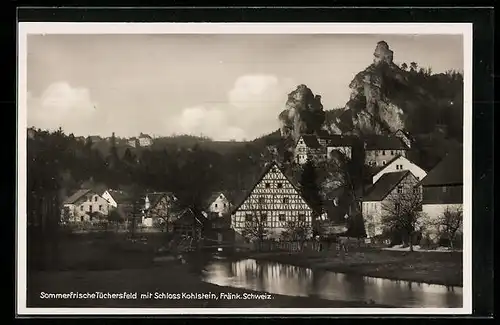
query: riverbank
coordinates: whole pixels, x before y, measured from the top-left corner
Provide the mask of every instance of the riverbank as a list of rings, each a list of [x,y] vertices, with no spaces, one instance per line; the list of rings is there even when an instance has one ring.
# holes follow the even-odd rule
[[[450,286],[463,286],[463,271],[462,254],[458,252],[407,252],[370,249],[358,249],[349,251],[343,255],[335,251],[296,253],[281,252],[243,253],[232,256],[233,259],[248,258],[259,260],[276,262],[319,270],[323,270],[341,273],[356,274],[366,276],[422,283],[436,284]]]
[[[204,282],[194,274],[189,271],[189,266],[173,262],[167,265],[141,269],[104,270],[96,271],[44,271],[32,272],[28,281],[28,307],[49,307],[126,308],[368,308],[389,308],[391,307],[367,302],[336,301],[321,299],[313,297],[298,297],[270,294],[237,288],[220,286]],[[137,293],[137,299],[42,299],[43,293],[71,293],[69,292],[90,293],[98,292],[111,293]],[[182,293],[212,293],[220,299],[201,300],[183,299]],[[240,299],[223,300],[223,294],[240,294]],[[171,294],[172,299],[154,299],[160,298],[162,294]],[[150,298],[140,299],[141,294],[152,293]],[[251,294],[257,295],[257,299],[243,299]],[[180,295],[180,299],[175,299],[176,294]]]

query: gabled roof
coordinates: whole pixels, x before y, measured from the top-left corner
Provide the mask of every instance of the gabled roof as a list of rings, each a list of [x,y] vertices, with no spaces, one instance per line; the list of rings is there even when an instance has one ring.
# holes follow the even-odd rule
[[[201,225],[205,222],[206,218],[200,215],[195,214],[193,210],[190,208],[185,208],[179,215],[175,220],[174,222],[178,224],[192,224],[192,221],[194,221],[200,225]]]
[[[406,176],[411,173],[408,169],[405,171],[393,172],[384,174],[378,181],[369,188],[367,194],[363,199],[363,201],[380,201],[384,199]]]
[[[160,201],[163,197],[174,197],[175,199],[175,195],[173,193],[169,192],[155,192],[151,193],[147,193],[146,196],[148,197],[150,206],[149,209],[153,209]]]
[[[319,144],[318,139],[315,135],[305,134],[300,137],[304,140],[305,145],[310,148],[316,149],[321,147],[320,142]]]
[[[109,189],[108,192],[116,203],[119,204],[131,203],[131,198],[129,194],[123,191]]]
[[[407,131],[403,129],[399,129],[395,131],[394,134],[394,135],[399,132],[403,133],[407,138],[413,141],[414,139],[412,135]]]
[[[404,143],[401,139],[393,135],[370,135],[365,138],[366,150],[408,150],[407,146]]]
[[[267,173],[275,166],[279,169],[286,179],[294,188],[300,195],[300,190],[296,182],[290,178],[282,168],[278,165],[276,161],[273,161],[266,166],[263,171],[260,175],[256,180],[251,188],[239,199],[237,204],[233,208],[231,211],[231,215],[237,210],[238,210],[245,201],[251,194],[254,189],[262,180]],[[314,210],[304,197],[302,197],[310,209],[314,211]]]
[[[72,195],[70,196],[64,201],[64,204],[73,204],[77,202],[78,200],[92,191],[91,189],[81,189],[77,191]]]
[[[460,148],[449,153],[434,167],[420,183],[423,186],[455,185],[463,184],[463,148]]]
[[[152,137],[150,135],[141,133],[140,134],[139,138],[147,138],[152,139]]]
[[[220,195],[224,195],[225,198],[229,201],[230,201],[228,195],[223,191],[217,191],[219,192],[215,192],[211,193],[207,200],[205,202],[206,205],[208,206],[212,204]]]

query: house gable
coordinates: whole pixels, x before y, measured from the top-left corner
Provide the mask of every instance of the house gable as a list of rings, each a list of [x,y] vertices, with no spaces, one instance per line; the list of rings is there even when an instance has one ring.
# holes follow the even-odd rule
[[[293,183],[277,165],[273,162],[266,170],[246,196],[235,208],[232,213],[231,220],[231,225],[235,230],[244,228],[246,217],[258,213],[264,213],[268,216],[267,225],[270,228],[276,228],[283,227],[285,222],[292,221],[302,218],[307,222],[312,222],[312,218],[313,210],[301,195],[299,190]]]
[[[372,177],[372,183],[374,184],[385,174],[389,173],[409,170],[418,180],[422,180],[427,174],[427,172],[411,161],[405,157],[398,155],[390,161]]]

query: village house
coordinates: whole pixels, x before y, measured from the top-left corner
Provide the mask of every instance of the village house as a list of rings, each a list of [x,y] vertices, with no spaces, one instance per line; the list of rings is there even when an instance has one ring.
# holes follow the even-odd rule
[[[385,166],[380,167],[380,170],[375,173],[372,178],[372,184],[375,184],[384,174],[393,172],[409,170],[418,180],[422,180],[427,174],[427,172],[411,161],[407,158],[399,155],[387,162]]]
[[[250,191],[245,196],[240,203],[236,205],[231,214],[231,226],[237,233],[242,235],[247,232],[256,225],[260,229],[264,229],[267,235],[271,238],[279,238],[289,222],[302,222],[305,226],[310,228],[312,233],[312,226],[313,210],[301,195],[299,190],[296,186],[286,175],[276,162],[269,163]]]
[[[206,219],[201,215],[195,213],[192,209],[188,208],[181,211],[172,222],[172,230],[175,235],[180,236],[184,236],[192,238],[196,240],[200,239],[203,233],[205,225]]]
[[[102,141],[103,139],[99,136],[94,135],[92,136],[88,136],[87,139],[89,139],[92,143],[96,143]]]
[[[384,226],[381,219],[386,212],[386,207],[396,204],[399,197],[403,197],[407,195],[421,195],[421,190],[419,186],[416,186],[418,182],[417,178],[414,176],[410,170],[405,170],[401,171],[393,172],[383,174],[367,191],[362,203],[362,214],[364,221],[367,238],[374,238],[383,234],[384,230]]]
[[[153,141],[152,137],[146,134],[140,133],[140,136],[138,137],[139,145],[142,147],[148,147],[152,145]]]
[[[206,209],[207,215],[215,215],[219,217],[221,217],[226,214],[230,212],[231,205],[229,199],[228,201],[227,195],[222,192],[214,192],[208,199],[206,203],[207,204],[207,208]]]
[[[109,212],[109,202],[100,195],[101,192],[90,189],[80,189],[64,201],[63,206],[65,217],[68,222],[73,222],[96,221],[107,217]]]
[[[399,138],[393,135],[372,135],[365,138],[364,148],[365,154],[365,165],[377,167],[380,166],[385,166],[386,164],[397,156],[401,156],[406,157],[409,149],[403,141]]]
[[[316,157],[323,156],[326,158],[326,152],[324,152],[324,147],[321,146],[316,135],[308,134],[303,134],[298,140],[295,147],[294,154],[294,159],[296,163],[301,165],[306,163],[310,160]]]
[[[461,149],[447,154],[443,160],[434,167],[420,183],[423,192],[422,205],[422,210],[428,221],[430,239],[435,240],[438,235],[438,228],[433,226],[436,222],[447,210],[451,212],[462,210],[463,206],[463,150]]]
[[[144,214],[141,223],[145,228],[161,227],[165,226],[164,223],[166,223],[166,227],[167,233],[170,229],[172,224],[177,217],[174,204],[178,199],[173,193],[167,192],[155,192],[153,193],[146,193],[144,200]]]
[[[137,147],[138,141],[138,139],[134,137],[131,138],[127,140],[127,145],[134,148]]]
[[[109,190],[105,190],[102,196],[109,204],[109,208],[111,212],[113,210],[117,211],[124,220],[129,216],[127,214],[132,204],[132,200],[130,196],[124,191],[108,189]]]

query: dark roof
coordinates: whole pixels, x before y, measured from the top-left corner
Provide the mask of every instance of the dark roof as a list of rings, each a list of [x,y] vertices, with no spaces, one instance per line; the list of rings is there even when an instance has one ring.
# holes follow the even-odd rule
[[[354,145],[356,138],[352,136],[338,135],[331,135],[323,137],[320,138],[326,140],[327,146],[350,146]]]
[[[363,199],[363,201],[380,201],[384,199],[394,188],[398,184],[411,172],[407,170],[403,171],[388,173],[384,174],[378,181],[369,188],[367,194]]]
[[[235,212],[244,202],[251,194],[253,190],[269,171],[275,166],[282,172],[285,177],[300,195],[300,190],[296,182],[288,176],[286,172],[274,161],[269,163],[268,163],[258,178],[257,177],[250,189],[244,192],[244,195],[241,196],[237,202],[238,202],[231,211],[231,214]],[[302,197],[311,210],[315,211],[314,210],[304,197]]]
[[[112,197],[117,204],[131,203],[131,198],[129,194],[123,191],[117,190],[111,190],[111,189],[107,191]]]
[[[463,150],[461,147],[459,150],[455,150],[447,154],[427,175],[420,183],[423,186],[453,185],[463,184]]]
[[[93,190],[89,189],[81,189],[77,191],[72,195],[70,196],[64,201],[64,204],[73,204],[81,198]]]
[[[302,138],[307,147],[312,148],[321,148],[321,146],[316,136],[314,135],[301,135]]]
[[[162,198],[166,196],[169,197],[176,197],[170,192],[155,192],[151,193],[147,193],[146,196],[148,197],[150,205],[150,209],[154,208]]]
[[[147,138],[152,139],[152,137],[150,135],[141,133],[140,134],[139,138]]]
[[[407,147],[401,139],[393,135],[370,135],[365,138],[366,150],[385,150],[407,150]]]
[[[205,217],[200,215],[195,214],[193,210],[189,208],[185,208],[175,220],[174,223],[179,224],[193,224],[193,221],[196,221],[196,223],[200,224],[200,225],[204,223],[205,219]]]

